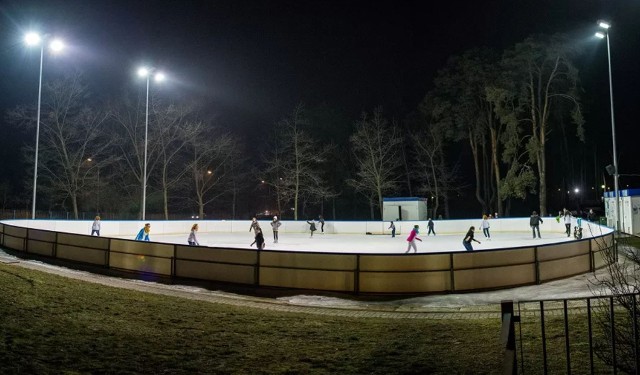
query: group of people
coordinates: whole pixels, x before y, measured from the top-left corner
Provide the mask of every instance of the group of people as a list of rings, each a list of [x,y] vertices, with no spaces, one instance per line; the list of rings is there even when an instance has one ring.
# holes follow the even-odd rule
[[[419,225],[414,225],[414,227],[407,238],[408,245],[406,253],[409,253],[413,249],[414,253],[417,253],[416,241],[423,241],[418,237],[419,231]],[[475,239],[475,226],[471,226],[463,239],[462,243],[467,251],[473,251],[472,242],[476,242],[480,244],[481,242]],[[483,215],[482,221],[480,226],[483,230],[484,236],[489,240],[491,239],[490,232],[490,226],[489,219],[493,217],[490,215]],[[432,219],[428,218],[427,226],[428,228],[428,232],[427,236],[431,234],[436,235],[434,228],[434,224]],[[395,237],[395,231],[396,229],[393,220],[389,228],[392,230],[392,237]],[[495,216],[497,219],[498,215],[496,212]]]

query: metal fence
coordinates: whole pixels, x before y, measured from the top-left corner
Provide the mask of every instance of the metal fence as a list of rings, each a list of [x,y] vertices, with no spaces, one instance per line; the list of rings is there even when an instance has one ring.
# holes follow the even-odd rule
[[[639,293],[583,298],[524,301],[516,302],[504,301],[502,305],[502,315],[503,323],[501,335],[504,349],[503,374],[549,374],[564,373],[569,374],[640,373],[638,310]]]

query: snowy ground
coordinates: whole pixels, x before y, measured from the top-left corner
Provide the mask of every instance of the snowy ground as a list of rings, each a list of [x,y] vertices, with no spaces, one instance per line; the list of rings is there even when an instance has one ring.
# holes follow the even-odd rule
[[[321,234],[316,232],[312,238],[307,234],[293,233],[280,233],[278,244],[274,243],[271,231],[265,230],[266,250],[348,253],[371,253],[375,254],[396,253],[404,253],[407,249],[407,243],[405,234],[393,238],[389,235],[373,235]],[[541,232],[543,239],[532,239],[531,231],[525,232],[493,232],[490,240],[485,239],[482,232],[476,232],[476,238],[481,244],[473,242],[473,250],[486,250],[490,249],[534,246],[571,241],[573,237],[568,238],[564,233],[549,233]],[[199,233],[197,237],[201,245],[215,247],[250,248],[250,244],[254,239],[253,232],[245,233]],[[465,251],[461,242],[466,232],[461,234],[432,236],[418,235],[424,242],[417,242],[418,253],[425,253],[459,251]],[[151,240],[156,242],[177,243],[187,244],[188,234],[172,235],[155,235],[151,232]]]

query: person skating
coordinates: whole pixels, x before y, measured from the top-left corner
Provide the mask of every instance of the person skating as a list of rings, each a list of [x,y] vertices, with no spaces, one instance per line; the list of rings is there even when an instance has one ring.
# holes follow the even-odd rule
[[[434,230],[434,223],[432,219],[430,218],[428,218],[428,235],[432,233],[433,233],[434,237],[436,234]]]
[[[409,253],[410,249],[413,248],[415,254],[416,252],[417,254],[417,247],[415,241],[417,240],[422,242],[422,240],[418,237],[417,236],[419,233],[419,225],[414,225],[414,227],[411,231],[407,239],[408,243],[407,251],[404,253]]]
[[[270,223],[272,227],[273,233],[274,243],[278,243],[278,235],[279,227],[281,226],[281,222],[279,220],[277,216],[274,216],[272,222]]]
[[[258,222],[256,217],[253,217],[250,226],[249,231],[250,233],[253,229],[255,233],[255,229],[260,229],[260,226]]]
[[[196,234],[199,228],[197,223],[192,225],[190,233],[188,237],[188,244],[191,246],[198,246],[200,245],[197,239]]]
[[[571,235],[571,225],[572,217],[571,212],[567,210],[564,215],[564,222],[566,230],[567,237],[570,237]]]
[[[481,242],[477,240],[474,239],[474,235],[475,227],[471,226],[469,230],[466,234],[462,242],[464,247],[468,251],[473,251],[473,248],[471,242],[474,241],[480,244]]]
[[[487,215],[483,215],[483,219],[481,225],[481,227],[483,231],[484,237],[488,239],[489,241],[491,238],[489,228],[490,228],[489,217],[488,219]]]
[[[396,229],[395,225],[393,221],[392,222],[391,220],[390,225],[388,229],[391,229],[392,238],[394,238],[396,233]]]
[[[538,238],[541,238],[540,234],[539,225],[539,224],[543,223],[543,222],[542,218],[538,215],[536,211],[533,211],[533,212],[530,218],[530,225],[532,229],[533,237],[535,240],[536,236],[536,231],[537,233]]]
[[[140,241],[150,241],[150,236],[149,238],[150,230],[150,223],[146,223],[143,228],[139,231],[135,239],[135,240]]]
[[[314,221],[307,221],[309,220],[305,221],[310,225],[310,238],[313,237],[313,232],[317,230],[316,227],[316,225]]]
[[[254,243],[255,243],[258,250],[261,250],[265,248],[265,243],[263,234],[261,228],[257,227],[259,228],[255,229],[255,239]]]
[[[320,224],[321,228],[321,233],[324,234],[324,229],[325,221],[322,215],[319,215],[318,220]]]
[[[100,216],[96,216],[92,225],[92,230],[91,234],[93,237],[94,233],[98,236],[100,236],[101,223],[101,219]]]

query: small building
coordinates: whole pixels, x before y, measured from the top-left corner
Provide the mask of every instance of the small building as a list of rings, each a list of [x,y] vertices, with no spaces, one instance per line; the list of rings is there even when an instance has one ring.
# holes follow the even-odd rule
[[[383,221],[423,221],[428,219],[427,200],[426,198],[412,197],[396,197],[392,198],[383,198]]]
[[[620,228],[622,232],[633,234],[640,234],[640,189],[627,189],[625,190],[619,190]],[[615,227],[616,216],[615,211],[615,191],[610,191],[604,193],[605,214],[607,218],[607,226],[611,227]]]

